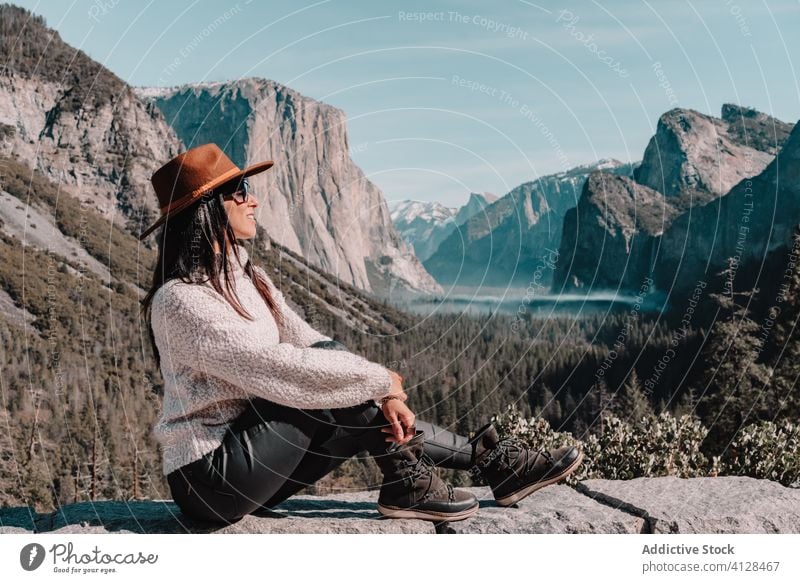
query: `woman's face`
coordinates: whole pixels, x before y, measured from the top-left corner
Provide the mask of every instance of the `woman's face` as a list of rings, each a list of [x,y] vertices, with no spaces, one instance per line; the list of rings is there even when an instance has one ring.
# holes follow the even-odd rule
[[[240,196],[226,196],[223,204],[227,214],[228,220],[234,232],[235,236],[239,239],[249,239],[255,236],[256,230],[255,210],[258,206],[258,202],[252,190],[250,190],[246,202],[240,202]]]

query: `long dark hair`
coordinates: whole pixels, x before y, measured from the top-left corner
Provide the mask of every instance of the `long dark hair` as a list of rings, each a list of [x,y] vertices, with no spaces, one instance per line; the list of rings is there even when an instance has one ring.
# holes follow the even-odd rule
[[[158,256],[149,292],[141,301],[141,312],[144,317],[157,366],[160,367],[160,356],[157,349],[151,323],[151,302],[157,290],[169,280],[177,278],[186,283],[203,284],[207,282],[228,301],[239,314],[248,319],[253,319],[241,304],[235,290],[231,285],[231,268],[229,262],[229,250],[231,246],[236,261],[240,260],[238,241],[229,222],[221,191],[203,196],[200,202],[168,219],[158,230]],[[259,276],[248,257],[244,270],[269,308],[275,320],[283,324],[282,316],[266,282]],[[220,273],[224,276],[225,287],[220,286]]]

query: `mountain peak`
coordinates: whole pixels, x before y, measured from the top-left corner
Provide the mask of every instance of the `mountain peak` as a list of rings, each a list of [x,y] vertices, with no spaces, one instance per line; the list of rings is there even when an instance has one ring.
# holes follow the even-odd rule
[[[694,192],[706,200],[721,196],[742,180],[759,174],[772,159],[788,135],[791,125],[751,110],[728,104],[723,107],[724,120],[687,108],[674,108],[659,117],[656,133],[651,139],[646,149],[641,166],[634,173],[636,181],[668,196],[677,196],[681,193]]]
[[[390,204],[391,216],[396,227],[400,228],[399,225],[409,225],[418,219],[427,222],[440,223],[451,218],[455,214],[457,209],[443,206],[441,203],[432,201],[403,200],[401,201],[395,201]]]
[[[474,216],[484,211],[485,208],[490,205],[499,198],[493,194],[487,192],[481,193],[471,192],[467,203],[460,208],[454,219],[456,225],[460,225],[464,223]]]
[[[305,95],[295,89],[274,80],[258,76],[250,76],[230,80],[193,82],[170,86],[138,86],[133,89],[142,100],[165,100],[173,99],[176,95],[197,96],[203,93],[216,96],[241,94],[252,99],[273,99],[276,94],[282,97],[277,101],[290,103],[294,106],[302,107],[306,104],[312,104],[316,107],[333,112],[345,119],[347,114],[340,108]]]
[[[498,199],[498,196],[492,193],[485,191],[481,193],[471,192],[469,199],[468,204],[473,200],[477,200],[482,201],[485,203],[490,204]]]
[[[738,142],[759,151],[774,155],[778,153],[792,130],[793,125],[782,121],[765,113],[749,107],[727,103],[722,106],[722,120],[728,124],[728,133]]]

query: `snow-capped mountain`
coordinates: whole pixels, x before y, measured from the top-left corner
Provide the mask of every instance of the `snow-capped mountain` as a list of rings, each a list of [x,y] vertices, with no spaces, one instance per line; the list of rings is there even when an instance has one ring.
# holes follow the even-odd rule
[[[396,201],[390,204],[391,218],[394,225],[406,241],[413,245],[416,254],[420,261],[424,261],[434,253],[439,245],[443,241],[459,226],[480,212],[497,199],[495,195],[485,192],[483,193],[471,193],[468,202],[461,207],[447,207],[437,202],[408,200]]]

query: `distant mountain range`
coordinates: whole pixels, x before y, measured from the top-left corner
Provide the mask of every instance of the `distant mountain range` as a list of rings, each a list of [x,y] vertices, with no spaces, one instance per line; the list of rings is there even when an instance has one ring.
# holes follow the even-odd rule
[[[800,136],[795,126],[748,107],[725,103],[719,118],[688,109],[674,109],[663,114],[639,164],[606,159],[524,183],[493,202],[472,193],[469,203],[457,211],[432,202],[406,201],[393,205],[392,218],[398,229],[414,246],[426,269],[443,285],[535,287],[540,293],[601,292],[636,294],[649,277],[654,289],[679,295],[688,293],[700,282],[715,279],[731,258],[738,264],[763,264],[769,253],[786,247],[793,226],[800,221],[800,184],[795,176]],[[480,206],[480,212],[465,211]]]
[[[543,262],[550,265],[559,248],[564,218],[567,210],[575,206],[586,178],[593,171],[602,171],[622,175],[630,175],[636,166],[609,159],[603,160],[521,184],[506,195],[496,200],[453,230],[423,263],[427,270],[442,284],[469,285],[499,285],[526,286],[535,278],[538,284],[549,288],[553,275],[552,267],[542,268]]]
[[[483,211],[488,205],[497,200],[496,196],[490,193],[471,193],[468,202],[460,207],[447,207],[437,202],[428,202],[408,200],[396,202],[390,205],[392,222],[404,238],[413,245],[417,257],[422,261],[428,259],[445,239],[459,226],[477,214]]]

